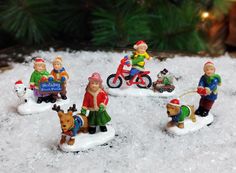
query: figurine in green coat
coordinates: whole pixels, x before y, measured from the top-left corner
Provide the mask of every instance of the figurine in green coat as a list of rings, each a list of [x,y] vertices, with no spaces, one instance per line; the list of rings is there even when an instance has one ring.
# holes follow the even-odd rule
[[[34,92],[34,94],[37,98],[38,96],[37,103],[42,103],[42,101],[49,102],[50,100],[48,94],[41,94],[39,91],[39,85],[40,81],[46,81],[49,75],[49,73],[46,69],[46,65],[44,59],[42,58],[36,58],[34,62],[34,71],[31,75],[30,80],[30,90],[31,88]]]

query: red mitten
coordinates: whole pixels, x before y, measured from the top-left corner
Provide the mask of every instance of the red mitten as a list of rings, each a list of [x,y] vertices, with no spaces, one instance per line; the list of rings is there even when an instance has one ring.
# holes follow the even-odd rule
[[[43,76],[41,79],[42,82],[46,82],[47,81],[47,77]]]
[[[203,88],[202,87],[198,87],[197,89],[197,93],[200,94],[202,93]]]
[[[205,88],[199,87],[197,89],[197,93],[201,95],[206,95],[207,93]]]

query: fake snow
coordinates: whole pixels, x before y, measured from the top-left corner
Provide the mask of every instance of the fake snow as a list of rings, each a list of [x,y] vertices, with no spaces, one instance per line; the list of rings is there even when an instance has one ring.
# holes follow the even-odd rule
[[[35,100],[31,100],[26,102],[27,103],[19,104],[19,106],[17,108],[17,112],[22,115],[36,114],[39,113],[51,110],[54,104],[61,106],[66,104],[70,103],[70,99],[64,100],[60,99],[58,100],[54,103],[49,103],[51,102],[47,103],[43,102],[41,104],[37,104]]]
[[[97,132],[96,133],[92,135],[88,133],[81,133],[75,137],[75,142],[73,145],[69,145],[66,143],[59,145],[62,150],[67,152],[72,151],[82,151],[87,150],[91,148],[94,148],[95,146],[102,145],[108,141],[109,141],[114,138],[115,134],[115,130],[111,126],[107,125],[107,131],[105,132],[101,132],[97,130]],[[98,127],[97,128],[98,130]]]
[[[141,89],[136,86],[128,86],[125,88],[118,88],[114,89],[110,88],[107,89],[108,94],[112,96],[127,96],[144,97],[146,96],[151,97],[167,97],[174,96],[175,92],[176,91],[169,92],[165,91],[162,93],[156,91],[155,93],[152,89]]]
[[[236,118],[236,111],[235,107],[236,99],[236,76],[235,72],[236,66],[236,59],[232,59],[227,55],[218,58],[212,59],[217,68],[217,72],[222,76],[223,82],[221,87],[219,87],[219,97],[213,107],[211,112],[214,116],[214,121],[211,126],[203,128],[197,132],[181,136],[168,135],[164,130],[168,119],[166,112],[165,105],[169,100],[157,97],[114,97],[110,96],[109,104],[107,110],[112,118],[111,125],[116,130],[116,134],[115,138],[106,144],[83,152],[73,153],[66,153],[58,150],[58,145],[60,138],[60,125],[57,113],[50,110],[39,114],[35,114],[27,116],[20,116],[17,112],[16,108],[19,101],[13,91],[14,82],[21,78],[26,84],[33,70],[33,63],[29,60],[34,56],[39,55],[47,60],[47,67],[49,71],[52,69],[51,62],[56,55],[61,55],[64,61],[64,65],[70,75],[70,80],[68,84],[68,97],[71,101],[71,105],[61,106],[66,110],[75,102],[78,108],[81,106],[84,92],[87,82],[87,78],[95,71],[99,72],[105,82],[108,75],[115,73],[121,58],[127,54],[131,54],[131,52],[114,53],[108,52],[88,52],[84,51],[74,52],[56,52],[52,51],[48,52],[41,51],[33,53],[31,57],[27,57],[29,63],[23,64],[15,64],[13,69],[0,74],[1,99],[0,104],[0,134],[1,138],[0,143],[0,172],[42,172],[46,173],[53,172],[61,173],[74,172],[104,173],[129,172],[146,172],[154,173],[158,172],[171,173],[195,172],[224,173],[235,172],[236,164],[236,128],[235,124]],[[177,57],[160,62],[156,60],[146,62],[146,69],[151,71],[151,77],[153,81],[156,80],[156,74],[165,68],[180,78],[175,82],[176,88],[175,93],[177,97],[187,91],[194,90],[196,87],[200,77],[203,73],[202,68],[204,63],[211,58],[189,57]],[[185,96],[181,101],[198,106],[199,96],[193,93]]]
[[[183,135],[194,132],[208,125],[211,125],[212,121],[213,123],[213,119],[214,119],[212,114],[210,112],[209,115],[205,117],[196,116],[196,122],[191,122],[193,121],[189,119],[191,118],[186,118],[184,122],[184,127],[185,128],[181,129],[176,126],[170,127],[166,127],[166,131],[171,134],[176,135]]]

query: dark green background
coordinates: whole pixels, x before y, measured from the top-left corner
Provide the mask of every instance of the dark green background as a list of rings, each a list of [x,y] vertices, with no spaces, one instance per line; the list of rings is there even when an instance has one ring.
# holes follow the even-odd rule
[[[81,46],[86,45],[103,48],[124,48],[131,47],[136,41],[141,39],[146,41],[151,49],[159,51],[172,50],[193,52],[197,52],[208,49],[206,45],[207,41],[203,33],[196,29],[201,20],[200,15],[202,11],[217,9],[219,13],[226,13],[228,9],[226,0],[0,0],[0,48],[18,44],[29,46],[47,44],[51,42],[58,42],[77,44]]]

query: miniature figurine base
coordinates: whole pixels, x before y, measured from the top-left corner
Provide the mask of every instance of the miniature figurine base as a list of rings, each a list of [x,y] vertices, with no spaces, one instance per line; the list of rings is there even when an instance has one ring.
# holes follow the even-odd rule
[[[204,117],[201,117],[196,115],[196,122],[192,122],[189,118],[184,121],[184,128],[180,128],[175,125],[176,126],[171,127],[167,127],[165,128],[168,133],[176,135],[183,135],[197,131],[206,126],[212,123],[214,118],[213,119],[213,115],[210,113],[209,112],[208,116]]]
[[[143,89],[131,87],[127,88],[121,88],[113,89],[109,88],[108,90],[108,94],[112,96],[133,96],[140,97],[144,96],[159,97],[171,97],[175,95],[175,90],[171,92],[162,92],[164,93],[156,92],[152,91],[154,90],[148,89]]]
[[[97,132],[95,134],[83,133],[78,134],[75,138],[75,141],[73,145],[68,145],[67,143],[61,144],[59,144],[60,149],[66,152],[70,152],[83,151],[92,148],[96,146],[101,145],[113,139],[115,135],[115,131],[114,128],[108,125],[107,126],[107,132],[100,132],[98,129],[100,128],[97,128]],[[68,141],[68,136],[67,139]]]
[[[62,106],[61,105],[69,104],[70,102],[70,100],[69,99],[65,100],[60,99],[58,100],[54,103],[48,103],[42,102],[41,104],[37,104],[34,100],[29,100],[25,103],[19,105],[17,108],[18,113],[20,113],[22,115],[27,115],[31,114],[40,113],[46,111],[51,110],[52,106],[55,104]]]

